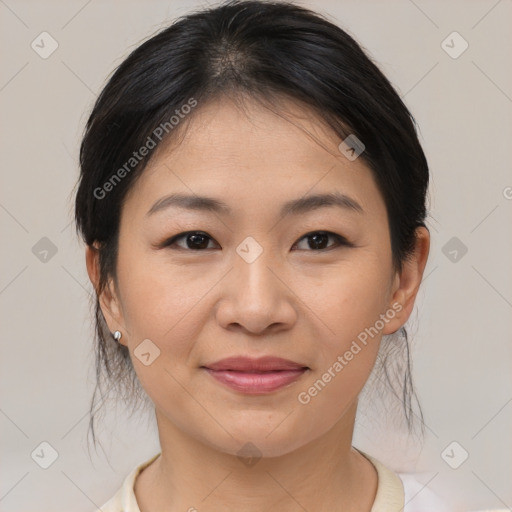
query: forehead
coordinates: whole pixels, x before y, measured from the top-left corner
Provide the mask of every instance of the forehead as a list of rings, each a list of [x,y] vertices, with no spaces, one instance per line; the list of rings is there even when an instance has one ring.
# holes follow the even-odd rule
[[[221,197],[223,201],[238,206],[251,207],[253,211],[268,207],[268,203],[280,203],[309,194],[336,191],[349,195],[362,205],[367,215],[385,215],[385,205],[370,170],[361,158],[351,161],[338,149],[341,139],[310,110],[290,100],[284,100],[279,109],[272,110],[256,101],[246,100],[242,105],[223,99],[198,106],[190,117],[183,120],[175,136],[157,147],[150,162],[127,196],[124,207],[140,216],[145,214],[155,201],[170,192],[174,192]]]

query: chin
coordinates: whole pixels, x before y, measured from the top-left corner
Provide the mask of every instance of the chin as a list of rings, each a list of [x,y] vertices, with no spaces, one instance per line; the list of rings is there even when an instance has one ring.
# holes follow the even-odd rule
[[[221,439],[217,438],[213,439],[209,436],[203,439],[205,442],[218,451],[241,458],[242,462],[246,459],[252,459],[256,460],[262,457],[269,458],[282,456],[292,452],[309,442],[304,437],[304,433],[299,429],[295,432],[285,428],[281,424],[278,428],[274,428],[280,423],[278,422],[271,429],[266,426],[258,427],[253,423],[249,428],[245,425],[230,425],[229,431],[233,438],[227,434]]]

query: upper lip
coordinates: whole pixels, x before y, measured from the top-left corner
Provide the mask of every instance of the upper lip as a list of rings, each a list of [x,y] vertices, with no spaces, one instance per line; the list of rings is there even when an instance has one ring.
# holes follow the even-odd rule
[[[277,357],[269,356],[265,356],[257,358],[252,358],[244,356],[235,356],[226,358],[210,364],[204,365],[206,368],[217,371],[223,371],[227,370],[247,372],[253,371],[256,372],[273,371],[288,370],[307,369],[307,366],[301,364],[293,361]]]

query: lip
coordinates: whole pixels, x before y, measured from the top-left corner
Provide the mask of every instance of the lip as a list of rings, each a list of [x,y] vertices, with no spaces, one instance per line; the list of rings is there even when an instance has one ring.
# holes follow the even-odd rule
[[[259,358],[237,357],[230,357],[201,367],[216,380],[230,388],[246,394],[263,394],[273,392],[298,380],[309,368],[304,365],[278,357],[265,356]]]
[[[213,363],[204,365],[206,368],[217,371],[225,370],[229,370],[241,372],[264,372],[290,370],[295,370],[303,368],[308,368],[304,365],[290,360],[272,356],[265,356],[257,358],[253,358],[245,356],[235,356],[233,357],[226,358]]]

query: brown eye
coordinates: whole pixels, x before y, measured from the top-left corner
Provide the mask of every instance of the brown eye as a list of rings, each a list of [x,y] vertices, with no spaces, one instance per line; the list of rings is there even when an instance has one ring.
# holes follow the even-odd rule
[[[208,246],[209,242],[214,240],[210,236],[203,232],[199,231],[192,231],[178,234],[162,244],[162,247],[166,247],[182,249],[186,250],[199,251],[210,248]],[[185,240],[185,246],[176,242],[183,239]]]
[[[304,235],[296,245],[299,245],[301,240],[306,240],[307,246],[311,249],[315,251],[321,251],[326,250],[345,245],[346,246],[353,246],[345,238],[335,233],[330,232],[326,231],[316,231]],[[328,242],[330,238],[335,240],[334,244],[329,245]],[[305,250],[303,248],[298,250]]]

